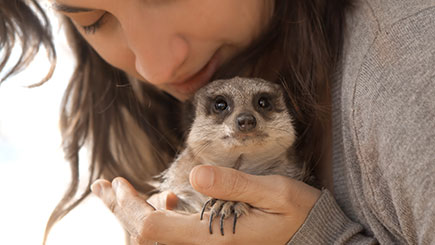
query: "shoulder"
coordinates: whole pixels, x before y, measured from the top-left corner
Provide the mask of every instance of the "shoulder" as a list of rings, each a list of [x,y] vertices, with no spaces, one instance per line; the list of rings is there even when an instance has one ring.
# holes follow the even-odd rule
[[[345,89],[351,90],[357,80],[368,79],[367,76],[373,76],[400,71],[407,77],[414,75],[420,77],[419,72],[406,70],[415,68],[421,71],[433,71],[434,54],[435,44],[435,30],[434,26],[435,20],[435,0],[420,0],[416,2],[407,0],[387,0],[383,1],[373,0],[360,0],[355,3],[354,8],[347,14],[346,23],[345,40],[343,49],[342,72],[342,79],[346,82]]]
[[[416,4],[404,0],[394,1],[375,1],[367,0],[368,4],[373,4],[370,6],[377,28],[372,29],[373,35],[366,50],[363,51],[363,56],[356,72],[357,77],[354,85],[356,90],[360,89],[371,92],[370,94],[381,94],[383,90],[392,92],[396,97],[401,95],[400,91],[409,95],[409,92],[414,92],[423,93],[431,88],[421,89],[432,84],[435,74],[435,28],[435,2],[423,0]],[[350,48],[356,50],[359,48],[354,46]],[[395,4],[387,4],[392,2]]]
[[[435,18],[435,0],[421,0],[416,3],[404,0],[390,1],[361,0],[350,18],[344,50],[342,73],[342,90],[346,99],[354,104],[354,110],[367,111],[367,104],[376,104],[376,110],[396,108],[401,104],[405,104],[409,107],[420,106],[415,103],[425,98],[424,94],[435,93],[434,85],[435,73]],[[414,101],[410,101],[410,95],[416,96]],[[389,100],[394,100],[393,104]]]
[[[354,75],[351,84],[348,88],[349,99],[352,104],[352,119],[354,123],[355,132],[362,150],[373,148],[366,146],[376,143],[379,148],[381,144],[388,142],[389,147],[409,147],[406,152],[416,147],[415,142],[421,144],[420,149],[425,149],[429,141],[433,148],[435,142],[425,137],[429,135],[435,136],[435,101],[432,97],[435,93],[435,41],[435,4],[434,0],[413,2],[403,0],[395,1],[381,1],[367,0],[377,24],[376,29],[369,44],[361,56],[361,61],[353,71]],[[352,47],[355,51],[359,47]],[[381,149],[386,150],[386,145]],[[353,62],[348,58],[347,62]]]
[[[422,0],[417,3],[403,0],[395,1],[388,1],[362,0],[349,18],[350,22],[343,57],[341,82],[337,88],[340,94],[340,100],[341,113],[345,121],[351,129],[350,135],[360,156],[360,160],[369,161],[374,160],[378,163],[392,163],[391,159],[396,159],[396,163],[410,160],[428,163],[429,158],[434,158],[432,149],[435,145],[435,101],[433,97],[435,93],[435,14],[435,3],[431,0]],[[371,159],[362,159],[369,155]]]
[[[433,152],[435,145],[435,45],[435,6],[429,6],[431,1],[419,1],[418,6],[406,7],[404,3],[413,4],[408,1],[381,1],[370,1],[372,12],[378,21],[370,40],[360,56],[360,61],[352,70],[348,69],[347,80],[343,80],[344,96],[352,109],[347,111],[350,120],[353,138],[360,160],[372,166],[378,166],[380,171],[388,175],[393,175],[404,169],[420,169],[423,176],[429,168],[433,172],[435,168],[430,167],[435,156]],[[345,66],[352,67],[352,57],[347,57]],[[397,11],[402,11],[402,15],[392,13]],[[380,14],[381,10],[385,9],[386,13]],[[390,2],[398,5],[386,4]],[[352,47],[354,51],[359,47]]]
[[[378,110],[384,117],[392,112],[400,109],[403,113],[410,110],[414,112],[421,111],[423,104],[435,110],[435,100],[431,99],[435,91],[435,36],[435,2],[423,0],[416,4],[412,4],[405,0],[394,1],[375,1],[367,0],[374,6],[372,10],[375,15],[383,10],[386,12],[378,16],[378,28],[364,53],[355,75],[355,79],[352,88],[353,94],[354,110],[367,113],[372,115]],[[368,114],[354,114],[361,116],[361,120],[367,118]],[[406,3],[417,6],[406,7]],[[403,14],[392,14],[400,11]],[[373,108],[367,107],[372,104]],[[433,115],[434,111],[428,114]],[[390,11],[391,15],[387,18]],[[387,4],[391,2],[396,4]]]
[[[344,52],[352,56],[358,56],[365,57],[367,52],[376,44],[386,40],[393,41],[395,47],[401,47],[406,41],[421,42],[430,40],[434,36],[435,4],[435,0],[421,0],[417,1],[403,0],[387,0],[383,1],[375,0],[356,0],[352,9],[348,12],[346,20],[346,28]],[[427,43],[433,46],[434,42]]]
[[[365,4],[369,7],[372,12],[373,16],[376,20],[380,29],[388,28],[393,25],[397,24],[408,18],[421,14],[430,14],[433,16],[434,13],[435,1],[431,0],[369,0],[360,0],[358,4]]]

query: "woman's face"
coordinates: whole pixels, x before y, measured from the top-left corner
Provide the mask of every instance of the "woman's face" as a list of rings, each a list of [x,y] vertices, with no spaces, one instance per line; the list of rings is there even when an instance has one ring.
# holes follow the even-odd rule
[[[207,83],[217,68],[246,47],[264,30],[272,16],[274,0],[55,0],[53,7],[70,18],[83,36],[106,61],[112,65],[125,71],[141,80],[146,81],[182,100],[187,98],[198,89]]]

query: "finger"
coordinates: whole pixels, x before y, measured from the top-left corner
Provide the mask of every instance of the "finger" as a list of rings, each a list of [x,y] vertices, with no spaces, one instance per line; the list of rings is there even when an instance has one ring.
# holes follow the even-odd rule
[[[310,209],[317,200],[320,195],[320,190],[314,188],[302,182],[282,176],[277,175],[261,176],[251,175],[229,168],[210,166],[197,166],[190,172],[190,182],[195,189],[205,195],[220,199],[239,201],[248,203],[255,207],[271,212],[287,212],[301,208],[303,205]]]
[[[116,214],[119,220],[123,223],[125,228],[130,232],[130,234],[139,232],[138,231],[137,227],[140,227],[143,219],[152,212],[155,211],[155,208],[143,199],[142,199],[134,188],[128,181],[120,177],[116,177],[112,182],[112,184],[116,198],[117,207],[115,207],[115,212],[119,206],[119,210]]]
[[[97,180],[91,185],[91,189],[93,193],[103,201],[103,202],[109,209],[112,213],[117,213],[118,211],[117,203],[115,194],[112,188],[112,186],[110,182],[106,180],[100,179],[98,180]]]
[[[137,244],[143,244],[147,241],[157,241],[161,244],[180,244],[181,242],[187,244],[202,244],[195,238],[195,234],[200,232],[207,236],[207,226],[205,223],[201,226],[200,218],[195,218],[190,216],[181,214],[166,210],[158,210],[151,213],[144,218],[138,228],[138,232],[134,235],[132,235],[132,239],[136,241]]]
[[[174,193],[170,192],[169,192],[166,198],[166,209],[171,210],[175,209],[177,206],[178,200],[179,200],[177,196]]]
[[[162,193],[153,194],[148,200],[147,198],[147,202],[151,205],[156,209],[164,209],[166,204],[166,198],[167,194],[166,192],[162,192]]]
[[[142,221],[149,213],[154,211],[154,208],[141,198],[139,196],[135,189],[123,178],[115,178],[111,183],[106,180],[96,180],[91,187],[91,189],[115,215],[121,223],[124,228],[129,232],[131,236],[137,236],[142,225]]]
[[[232,235],[233,224],[232,219],[225,219],[223,226],[225,231],[228,231],[223,237],[220,232],[209,233],[209,213],[206,213],[204,220],[199,220],[199,214],[189,215],[185,215],[170,211],[158,211],[154,212],[143,221],[142,236],[137,238],[137,243],[142,245],[142,241],[148,240],[157,241],[162,244],[243,244],[284,244],[289,238],[287,234],[292,231],[286,219],[279,215],[269,214],[256,210],[249,214],[248,216],[244,216],[238,220],[236,233]],[[212,230],[219,231],[220,227],[219,219],[215,219],[212,224]],[[261,231],[262,235],[258,236],[258,231]],[[281,237],[276,235],[280,233]]]
[[[163,209],[172,210],[176,208],[178,201],[178,197],[173,193],[169,191],[163,191],[165,192],[158,193],[151,196],[147,201],[148,203],[157,209]]]

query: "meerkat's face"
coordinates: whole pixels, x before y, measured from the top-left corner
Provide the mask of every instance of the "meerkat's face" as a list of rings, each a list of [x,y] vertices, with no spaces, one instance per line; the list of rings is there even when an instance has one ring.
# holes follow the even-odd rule
[[[292,119],[286,107],[282,89],[279,85],[257,79],[237,78],[227,80],[219,80],[211,83],[199,91],[195,96],[195,108],[196,114],[188,140],[189,145],[206,154],[230,154],[234,152],[247,154],[252,153],[267,154],[277,154],[287,151],[295,139],[295,132],[292,123]]]

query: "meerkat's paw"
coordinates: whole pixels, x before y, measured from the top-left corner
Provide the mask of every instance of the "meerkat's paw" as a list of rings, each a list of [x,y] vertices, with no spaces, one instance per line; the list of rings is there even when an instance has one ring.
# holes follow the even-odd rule
[[[229,216],[234,216],[233,221],[233,234],[235,233],[235,229],[238,218],[242,215],[248,214],[250,207],[248,204],[241,202],[226,201],[217,199],[211,198],[204,204],[201,213],[200,219],[203,220],[203,215],[206,209],[210,208],[211,212],[209,222],[209,231],[212,235],[212,223],[214,218],[220,216],[220,227],[221,235],[224,235],[224,230],[223,226],[224,222],[224,219],[231,217]]]

